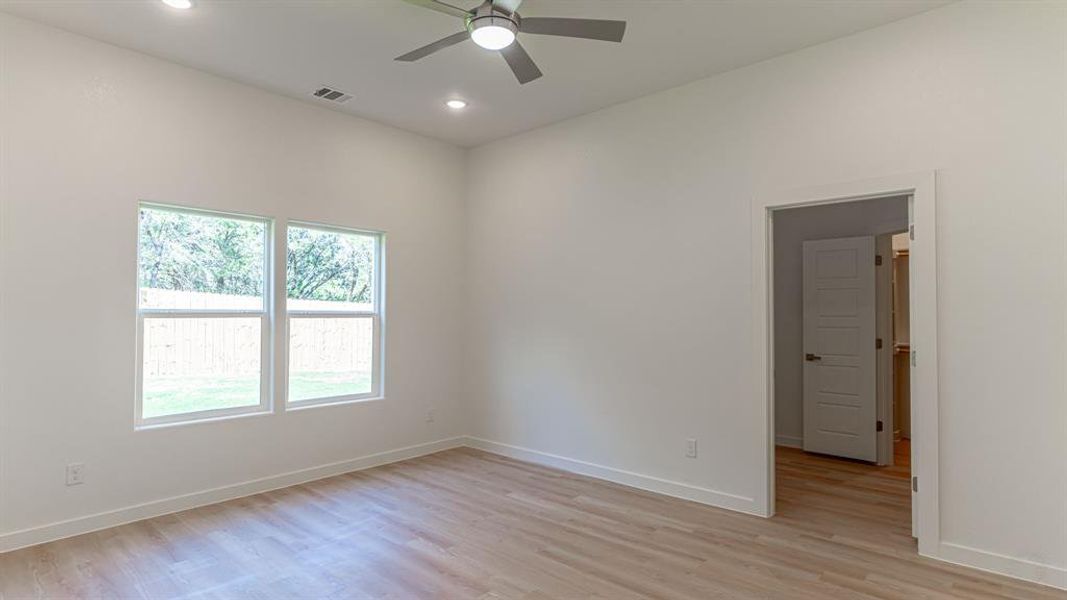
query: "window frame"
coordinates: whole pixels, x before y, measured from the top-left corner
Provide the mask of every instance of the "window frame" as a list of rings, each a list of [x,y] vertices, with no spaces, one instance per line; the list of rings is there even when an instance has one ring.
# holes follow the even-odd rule
[[[282,253],[288,261],[289,229],[293,227],[343,235],[356,235],[370,237],[374,240],[374,261],[372,273],[372,311],[318,310],[289,310],[287,261],[285,266],[283,278],[284,282],[280,296],[284,305],[281,312],[284,319],[284,330],[282,334],[284,343],[283,388],[285,410],[300,410],[306,408],[383,400],[385,396],[384,382],[385,302],[385,232],[364,229],[344,227],[300,220],[291,220],[286,223]],[[372,340],[371,391],[360,394],[347,394],[293,401],[289,397],[291,338],[290,325],[293,318],[301,319],[314,318],[370,318],[372,323]]]
[[[145,429],[169,425],[208,421],[247,415],[269,414],[273,411],[274,351],[274,291],[276,283],[273,271],[275,236],[274,220],[268,217],[142,201],[137,204],[137,219],[135,282],[136,338],[135,347],[135,429]],[[140,283],[141,243],[140,212],[145,209],[206,217],[251,222],[263,225],[263,276],[262,305],[260,309],[175,309],[143,308],[140,304]],[[259,402],[253,405],[188,412],[145,418],[143,410],[145,320],[168,318],[260,318],[260,371]]]

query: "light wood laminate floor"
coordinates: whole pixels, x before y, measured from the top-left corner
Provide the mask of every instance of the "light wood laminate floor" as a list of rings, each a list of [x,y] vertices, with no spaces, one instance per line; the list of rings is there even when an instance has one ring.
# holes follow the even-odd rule
[[[0,555],[0,595],[4,598],[42,597],[157,598],[611,598],[907,598],[1067,598],[1063,592],[918,557],[909,534],[907,466],[885,469],[779,449],[778,516],[769,520],[708,507],[462,448],[400,463],[162,517]]]

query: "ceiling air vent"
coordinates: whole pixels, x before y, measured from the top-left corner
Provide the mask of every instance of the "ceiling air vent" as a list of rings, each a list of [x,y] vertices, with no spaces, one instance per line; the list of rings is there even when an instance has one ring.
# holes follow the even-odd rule
[[[349,100],[352,96],[344,92],[328,87],[321,87],[313,92],[312,95],[318,98],[335,103],[343,103]]]

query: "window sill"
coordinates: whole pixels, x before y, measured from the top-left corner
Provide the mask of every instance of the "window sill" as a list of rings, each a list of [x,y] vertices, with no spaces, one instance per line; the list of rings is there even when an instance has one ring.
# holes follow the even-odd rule
[[[147,431],[221,422],[240,419],[273,415],[275,411],[258,407],[254,409],[244,412],[186,418],[164,421],[152,421],[136,423],[134,427],[135,431]],[[384,395],[367,397],[359,396],[343,396],[305,401],[289,404],[285,408],[284,412],[295,412],[318,408],[353,405],[378,402],[386,399]]]
[[[384,395],[367,397],[361,396],[342,396],[311,400],[302,401],[295,403],[288,403],[285,408],[285,412],[292,412],[324,407],[352,405],[377,402],[386,400]]]
[[[234,413],[185,418],[178,420],[156,421],[139,422],[135,424],[134,431],[145,431],[201,424],[214,423],[224,421],[269,415],[273,414],[272,410],[256,406],[253,410]]]

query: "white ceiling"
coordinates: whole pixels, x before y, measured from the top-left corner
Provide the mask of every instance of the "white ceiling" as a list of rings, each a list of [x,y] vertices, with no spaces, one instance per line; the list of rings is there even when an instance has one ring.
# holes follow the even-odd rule
[[[945,4],[945,0],[526,0],[520,9],[522,15],[620,19],[629,22],[622,44],[520,34],[520,39],[545,76],[520,87],[500,56],[466,42],[414,63],[394,62],[393,57],[463,29],[461,20],[395,0],[197,0],[193,10],[176,11],[155,0],[0,0],[1,10],[311,102],[310,91],[327,84],[355,96],[336,109],[468,147],[900,19]],[[458,96],[470,102],[467,110],[454,112],[443,107],[444,100]],[[479,0],[452,0],[453,4],[473,8]]]

